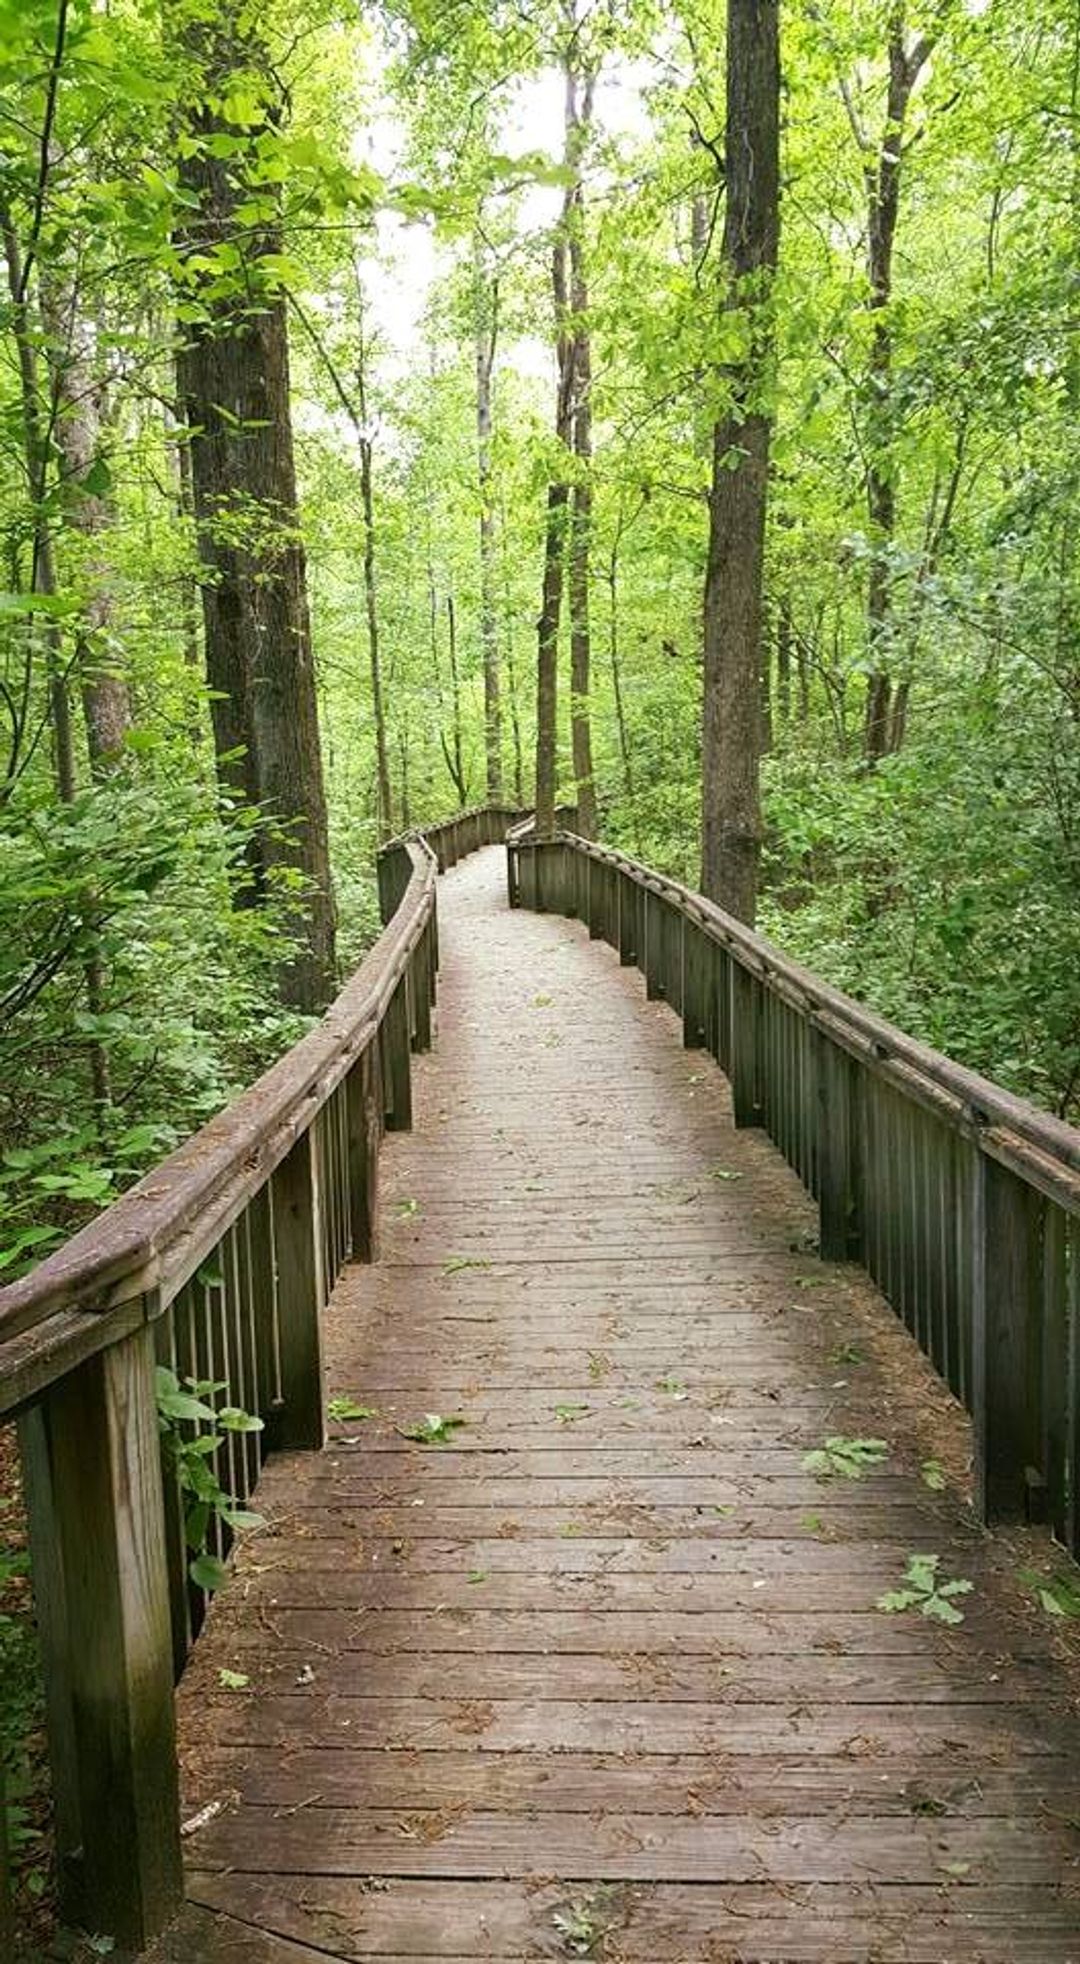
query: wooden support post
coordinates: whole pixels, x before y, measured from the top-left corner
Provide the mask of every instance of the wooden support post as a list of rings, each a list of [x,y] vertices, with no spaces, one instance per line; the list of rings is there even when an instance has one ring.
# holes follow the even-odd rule
[[[519,881],[518,848],[508,840],[506,847],[507,877],[507,892],[508,906],[512,909],[519,907],[521,903]]]
[[[603,938],[603,909],[604,905],[603,882],[604,867],[590,855],[585,855],[587,907],[586,918],[590,940]]]
[[[141,1950],[176,1912],[182,1893],[170,1621],[152,1329],[147,1323],[96,1355],[53,1385],[39,1406],[37,1438],[25,1460],[38,1619],[47,1673],[62,1656],[60,1696],[50,1698],[50,1745],[56,1753],[58,1722],[67,1735],[53,1768],[64,1858],[60,1864],[63,1915],[134,1950]]]
[[[684,915],[683,920],[683,1048],[694,1049],[706,1047],[708,1038],[709,1014],[709,1000],[712,987],[712,945],[697,922]]]
[[[411,1131],[412,1114],[408,988],[407,975],[403,974],[392,995],[383,1021],[380,1044],[387,1131]]]
[[[761,986],[751,972],[739,962],[733,960],[731,982],[731,1079],[734,1122],[738,1128],[756,1127],[762,1123],[762,1088],[760,1080],[760,1036]]]
[[[7,1958],[14,1956],[15,1931],[6,1823],[6,1809],[4,1767],[0,1759],[0,1956]]]
[[[378,1219],[378,1168],[382,1121],[377,1044],[370,1043],[350,1070],[345,1082],[347,1115],[349,1202],[352,1261],[363,1263],[377,1261]]]
[[[431,1010],[432,996],[430,974],[429,936],[426,927],[414,951],[410,972],[410,997],[413,1013],[413,1049],[420,1054],[431,1049]]]
[[[651,889],[647,888],[643,890],[643,949],[647,1000],[662,999],[664,994],[663,975],[663,956],[664,904]]]
[[[617,872],[617,888],[618,947],[620,966],[633,966],[638,959],[638,911],[637,902],[639,889],[630,876],[622,872]]]
[[[1068,1218],[1058,1206],[1046,1205],[1043,1240],[1043,1408],[1044,1440],[1042,1461],[1046,1484],[1047,1506],[1046,1517],[1056,1538],[1065,1544],[1068,1526],[1068,1473],[1072,1361],[1068,1290]]]
[[[861,1252],[860,1198],[857,1157],[858,1128],[856,1106],[857,1064],[821,1031],[812,1032],[816,1061],[818,1182],[819,1188],[819,1250],[822,1258],[842,1261],[858,1259]]]
[[[327,1296],[323,1266],[322,1202],[315,1126],[308,1127],[272,1176],[281,1392],[281,1404],[272,1428],[271,1442],[276,1449],[321,1449],[325,1436],[321,1313]]]
[[[675,1014],[681,1016],[683,1004],[683,915],[678,906],[668,902],[664,909],[665,918],[665,979],[664,996]]]
[[[1026,1520],[1041,1513],[1042,1361],[1041,1198],[1019,1178],[975,1146],[970,1147],[971,1315],[972,1345],[970,1405],[975,1433],[976,1506],[984,1520]]]

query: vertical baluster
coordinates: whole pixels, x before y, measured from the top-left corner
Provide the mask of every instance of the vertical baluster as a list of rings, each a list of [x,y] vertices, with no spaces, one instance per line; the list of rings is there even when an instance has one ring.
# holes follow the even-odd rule
[[[412,1121],[410,1046],[408,1030],[408,1001],[407,976],[403,974],[396,986],[388,1004],[381,1028],[380,1041],[387,1131],[406,1131],[411,1129]]]
[[[689,916],[683,916],[683,1046],[689,1050],[707,1047],[710,1025],[710,995],[712,946],[700,924]]]
[[[371,1042],[352,1066],[346,1081],[348,1136],[349,1194],[352,1258],[359,1263],[377,1260],[378,1188],[378,1168],[381,1127],[381,1094],[378,1084],[378,1048]]]
[[[762,1120],[760,1050],[762,986],[740,961],[732,961],[732,1059],[731,1076],[734,1124],[740,1128],[759,1126]]]
[[[1065,1291],[1068,1338],[1066,1353],[1067,1362],[1062,1374],[1066,1388],[1066,1453],[1065,1476],[1066,1500],[1064,1539],[1074,1556],[1080,1555],[1080,1219],[1071,1215],[1067,1224],[1065,1258]]]
[[[282,1402],[275,1428],[275,1445],[286,1448],[321,1448],[324,1442],[323,1379],[321,1312],[326,1297],[322,1262],[322,1225],[323,1199],[320,1191],[318,1158],[311,1127],[299,1139],[273,1174],[273,1211],[277,1282],[278,1331]]]
[[[1042,1261],[1043,1301],[1043,1384],[1042,1397],[1044,1434],[1042,1463],[1046,1496],[1046,1517],[1056,1537],[1065,1543],[1068,1529],[1067,1467],[1069,1438],[1070,1332],[1067,1267],[1068,1221],[1063,1211],[1052,1203],[1045,1204]]]
[[[815,1035],[817,1053],[816,1060],[817,1159],[819,1192],[819,1248],[823,1258],[842,1261],[858,1258],[861,1232],[859,1184],[856,1159],[858,1132],[856,1103],[856,1064],[841,1047],[819,1030]]]
[[[184,1666],[193,1637],[188,1574],[188,1554],[184,1529],[184,1505],[176,1466],[172,1457],[163,1454],[162,1467],[164,1537],[172,1636],[174,1677],[178,1679]],[[190,1319],[190,1287],[189,1283],[164,1315],[154,1323],[155,1361],[179,1377],[184,1374],[181,1366],[177,1333]]]
[[[1042,1355],[1043,1292],[1041,1270],[1043,1201],[1024,1182],[977,1147],[972,1148],[972,1408],[976,1445],[977,1500],[984,1519],[1026,1519],[1038,1506],[1036,1487],[1041,1478],[1043,1364]]]

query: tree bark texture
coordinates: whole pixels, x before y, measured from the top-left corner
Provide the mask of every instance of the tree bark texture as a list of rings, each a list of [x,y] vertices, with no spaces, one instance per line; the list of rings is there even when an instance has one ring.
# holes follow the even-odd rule
[[[240,152],[218,155],[214,139],[255,138],[232,127],[217,104],[231,79],[245,72],[266,73],[250,35],[191,29],[203,87],[189,127],[195,145],[180,161],[181,181],[190,201],[180,252],[213,256],[242,236],[245,265],[233,282],[196,273],[191,282],[197,317],[186,327],[178,361],[182,406],[190,439],[195,513],[204,576],[202,587],[208,681],[212,690],[215,743],[223,782],[270,820],[257,834],[252,867],[255,897],[262,897],[277,870],[302,873],[306,894],[295,915],[296,950],[282,963],[282,997],[299,1008],[317,1009],[330,997],[335,980],[335,925],[304,554],[298,519],[290,403],[288,340],[284,298],[259,266],[282,245],[273,223],[255,231],[236,212],[248,192]]]
[[[727,373],[732,406],[714,426],[704,618],[702,809],[702,891],[740,919],[754,921],[760,844],[761,649],[763,568],[771,414],[769,399],[773,361],[771,284],[779,243],[779,61],[778,0],[728,0],[726,175],[726,203],[723,245],[725,307],[746,310],[750,326],[747,355]]]

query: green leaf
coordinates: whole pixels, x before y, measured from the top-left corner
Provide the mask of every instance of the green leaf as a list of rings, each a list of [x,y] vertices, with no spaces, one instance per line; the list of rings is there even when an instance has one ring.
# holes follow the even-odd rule
[[[332,1422],[361,1421],[378,1417],[377,1409],[361,1403],[348,1394],[339,1394],[330,1399],[327,1407],[328,1417]]]
[[[221,1668],[218,1673],[218,1681],[222,1688],[230,1690],[238,1690],[246,1688],[251,1682],[248,1674],[240,1672],[227,1668]]]
[[[203,1552],[190,1563],[188,1572],[193,1584],[208,1593],[213,1593],[224,1586],[228,1579],[228,1569],[218,1558]]]
[[[397,1428],[401,1435],[415,1442],[429,1445],[445,1443],[451,1439],[455,1431],[467,1425],[467,1420],[461,1416],[446,1416],[430,1413],[409,1428]]]

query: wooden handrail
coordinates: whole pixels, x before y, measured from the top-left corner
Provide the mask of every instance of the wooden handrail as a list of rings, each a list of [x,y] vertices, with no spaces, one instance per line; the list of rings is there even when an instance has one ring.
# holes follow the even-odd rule
[[[378,856],[383,933],[320,1023],[239,1098],[22,1280],[0,1291],[0,1413],[17,1413],[45,1685],[61,1906],[65,1917],[135,1950],[144,1946],[178,1907],[182,1885],[172,1686],[202,1621],[206,1595],[191,1575],[176,1462],[163,1458],[156,1397],[156,1365],[185,1378],[224,1383],[223,1401],[257,1416],[265,1430],[239,1435],[231,1456],[232,1500],[241,1507],[254,1487],[266,1449],[319,1447],[324,1437],[321,1312],[342,1264],[375,1258],[378,1160],[382,1133],[411,1123],[411,1053],[430,1045],[438,956],[435,876],[469,852],[503,838],[518,809],[484,806],[389,843]],[[215,1520],[209,1553],[227,1554],[230,1530]]]
[[[826,1257],[861,1260],[974,1420],[977,1503],[985,1519],[1045,1519],[1073,1553],[1080,1554],[1080,1131],[920,1042],[802,967],[704,897],[614,850],[565,831],[543,844],[524,825],[508,835],[508,884],[515,903],[577,916],[644,974],[648,996],[666,1001],[681,1016],[685,1045],[710,1049],[730,1080],[735,1123],[765,1128],[818,1203],[820,1252]]]

